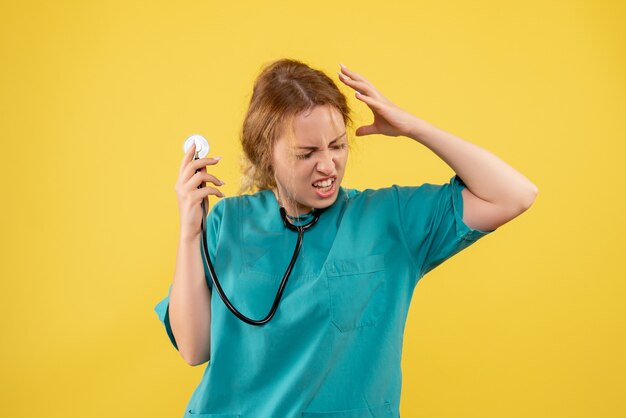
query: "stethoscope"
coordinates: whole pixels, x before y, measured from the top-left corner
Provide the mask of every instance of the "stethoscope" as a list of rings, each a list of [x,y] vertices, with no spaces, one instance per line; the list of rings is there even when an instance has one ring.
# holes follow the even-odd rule
[[[266,317],[261,320],[254,320],[247,317],[237,310],[228,299],[224,293],[219,283],[208,253],[208,246],[206,240],[206,223],[207,211],[204,198],[201,203],[203,215],[201,225],[202,236],[201,243],[202,254],[208,266],[209,272],[214,286],[225,305],[229,308],[231,312],[241,320],[249,324],[260,326],[270,321],[273,317],[276,311],[286,285],[301,248],[304,232],[312,227],[318,220],[320,215],[323,210],[313,209],[313,219],[308,223],[304,225],[294,225],[288,220],[288,216],[283,206],[280,206],[280,215],[285,226],[289,229],[298,233],[298,237],[295,249],[289,265],[285,272],[274,301],[272,308]],[[187,138],[184,144],[183,149],[186,154],[192,144],[196,144],[196,150],[194,154],[194,160],[206,157],[209,151],[209,145],[207,140],[201,135],[195,134]],[[203,181],[198,188],[199,189],[205,186]],[[200,172],[199,168],[196,172]]]

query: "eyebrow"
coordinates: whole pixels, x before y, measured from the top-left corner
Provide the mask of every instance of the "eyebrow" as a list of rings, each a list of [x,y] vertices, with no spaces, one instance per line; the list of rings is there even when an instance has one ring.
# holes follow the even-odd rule
[[[300,149],[315,150],[319,149],[318,148],[314,146],[301,146],[297,148]],[[331,141],[329,145],[331,145],[346,135],[346,132],[343,133]]]

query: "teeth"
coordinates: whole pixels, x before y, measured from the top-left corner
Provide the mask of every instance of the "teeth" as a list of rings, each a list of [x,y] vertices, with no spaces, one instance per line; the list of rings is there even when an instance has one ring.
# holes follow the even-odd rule
[[[319,182],[312,184],[316,187],[320,187],[325,188],[331,185],[334,181],[334,179],[327,179],[327,180]]]

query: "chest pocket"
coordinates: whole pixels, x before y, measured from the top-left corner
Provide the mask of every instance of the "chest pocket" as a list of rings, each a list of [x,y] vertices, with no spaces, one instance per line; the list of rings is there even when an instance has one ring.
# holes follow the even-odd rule
[[[380,318],[385,308],[386,293],[385,278],[385,259],[383,254],[376,254],[363,257],[354,258],[332,259],[326,264],[325,269],[328,280],[328,285],[330,304],[330,313],[333,324],[342,332],[349,332],[360,328],[374,326]]]

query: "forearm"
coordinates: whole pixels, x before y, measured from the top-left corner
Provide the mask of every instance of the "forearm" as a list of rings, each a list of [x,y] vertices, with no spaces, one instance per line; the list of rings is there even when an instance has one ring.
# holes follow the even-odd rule
[[[195,365],[208,361],[210,352],[211,294],[206,282],[200,250],[200,235],[194,238],[184,238],[181,233],[176,261],[175,273],[170,294],[169,315],[171,327],[175,337],[180,354],[188,364]]]
[[[427,147],[448,164],[464,182],[469,190],[479,198],[497,205],[515,207],[528,207],[533,201],[538,192],[537,188],[532,182],[519,172],[492,153],[474,144],[453,135],[423,120],[416,118],[414,127],[408,136]]]

